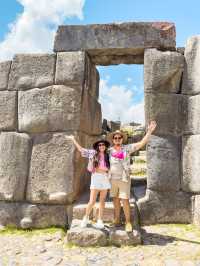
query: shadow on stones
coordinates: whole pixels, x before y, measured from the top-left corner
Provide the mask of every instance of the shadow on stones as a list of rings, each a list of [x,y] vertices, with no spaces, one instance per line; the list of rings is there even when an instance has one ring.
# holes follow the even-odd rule
[[[189,243],[196,244],[200,245],[200,242],[176,237],[164,235],[156,233],[151,233],[145,232],[147,231],[143,229],[139,230],[141,231],[142,237],[143,245],[155,245],[164,246],[175,241],[180,241]]]

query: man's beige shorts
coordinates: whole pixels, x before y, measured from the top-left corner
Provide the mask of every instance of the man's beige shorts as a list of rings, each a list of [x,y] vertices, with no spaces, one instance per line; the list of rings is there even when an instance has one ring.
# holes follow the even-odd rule
[[[117,197],[121,199],[129,199],[130,197],[130,193],[131,183],[130,179],[128,182],[120,181],[122,180],[111,179],[111,183],[110,196],[113,197]]]

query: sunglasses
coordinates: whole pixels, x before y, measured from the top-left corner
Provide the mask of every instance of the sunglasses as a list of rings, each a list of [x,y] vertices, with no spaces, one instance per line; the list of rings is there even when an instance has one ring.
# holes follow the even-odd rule
[[[99,148],[101,146],[105,146],[105,144],[101,143],[103,144],[98,144]]]
[[[121,137],[115,137],[112,139],[117,140],[121,140],[123,138]]]

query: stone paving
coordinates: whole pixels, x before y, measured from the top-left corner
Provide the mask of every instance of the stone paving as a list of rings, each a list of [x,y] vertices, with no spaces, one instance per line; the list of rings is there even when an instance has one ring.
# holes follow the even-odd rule
[[[186,266],[200,266],[200,228],[193,225],[179,225],[171,224],[169,225],[162,225],[146,226],[142,227],[142,231],[143,245],[118,247],[112,246],[102,247],[82,248],[67,244],[65,232],[61,229],[57,228],[30,231],[14,230],[13,229],[0,232],[0,265],[19,266],[51,266],[55,265],[64,266],[113,266]]]

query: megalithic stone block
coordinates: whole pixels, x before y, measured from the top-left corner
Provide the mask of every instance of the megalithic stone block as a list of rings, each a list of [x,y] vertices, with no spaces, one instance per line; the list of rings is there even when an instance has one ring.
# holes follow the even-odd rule
[[[84,188],[86,183],[85,178],[87,173],[86,168],[86,164],[87,160],[83,159],[77,150],[71,140],[69,140],[65,137],[66,133],[46,133],[42,134],[36,135],[33,138],[33,146],[30,167],[27,189],[26,199],[30,202],[34,203],[65,204],[73,202]],[[87,136],[73,132],[81,145],[88,147],[88,143]]]
[[[19,228],[44,228],[52,226],[67,226],[68,217],[69,213],[68,210],[68,206],[62,205],[38,204],[33,204],[21,202],[10,202],[0,201],[0,225],[7,226],[13,225]]]
[[[100,78],[99,73],[95,65],[92,61],[91,57],[89,56],[87,56],[86,59],[86,82],[87,80],[86,86],[87,92],[88,90],[91,95],[91,96],[97,99],[99,98],[99,86]]]
[[[145,92],[171,93],[176,93],[180,91],[180,83],[182,74],[184,67],[184,56],[177,52],[165,51],[165,52],[154,49],[146,49],[144,56],[144,88]]]
[[[4,90],[7,89],[8,83],[9,73],[10,71],[11,61],[4,61],[6,62],[1,62],[0,65],[0,90]]]
[[[95,64],[106,65],[114,63],[131,63],[136,62],[135,57],[141,57],[137,62],[143,63],[144,48],[158,48],[170,50],[175,50],[176,43],[175,42],[175,27],[173,23],[163,22],[131,22],[127,23],[98,24],[88,25],[73,25],[59,26],[55,37],[54,46],[54,52],[75,51],[87,51]],[[110,56],[110,60],[108,63],[108,58],[104,56]],[[127,60],[128,55],[132,60]]]
[[[142,225],[146,225],[164,223],[191,223],[193,219],[192,208],[192,194],[181,191],[177,192],[160,192],[149,190],[147,190],[145,197],[139,199],[137,203],[140,215],[140,221]]]
[[[192,206],[193,214],[193,223],[198,226],[200,226],[200,195],[194,195],[192,198],[193,208]]]
[[[78,85],[79,87],[83,85],[84,85],[85,77],[85,72],[86,56],[87,56],[85,52],[77,51],[79,52],[65,52],[57,53],[56,72],[55,79],[55,83],[58,84],[62,85],[73,86]]]
[[[183,102],[184,103],[183,106],[183,134],[200,134],[200,95],[184,95]]]
[[[193,36],[188,39],[186,44],[185,51],[184,56],[185,54],[185,66],[183,76],[182,89],[182,93],[185,94],[193,95],[200,94],[200,63],[199,65],[200,59],[200,37],[199,35],[197,36]]]
[[[30,138],[27,134],[12,132],[2,132],[0,135],[0,200],[17,201],[24,200],[25,196],[25,188],[28,176],[28,171],[30,155]]]
[[[54,84],[55,70],[55,54],[19,54],[14,57],[11,67],[9,78],[8,89],[11,90],[25,90],[38,87],[43,87]]]
[[[147,146],[147,188],[152,190],[161,191],[176,191],[180,190],[181,174],[181,170],[180,172],[181,166],[181,137],[165,136],[156,136],[152,135],[149,142]]]
[[[56,73],[55,78],[55,83],[57,84],[75,87],[77,86],[79,89],[81,85],[82,87],[83,85],[84,89],[88,90],[91,95],[97,99],[98,99],[99,93],[99,74],[95,66],[91,61],[89,57],[86,52],[76,51],[78,52],[65,52],[57,53]]]
[[[38,133],[42,133],[52,131],[57,131],[80,130],[90,134],[101,134],[101,106],[87,91],[83,96],[82,92],[82,88],[75,88],[62,85],[55,85],[40,89],[36,88],[28,91],[19,91],[18,107],[19,119],[19,131],[23,132]]]
[[[200,191],[200,155],[199,157],[200,151],[200,135],[187,135],[182,137],[182,169],[183,173],[182,182],[182,190],[189,192],[199,193]]]
[[[0,91],[0,130],[17,130],[17,93],[14,91]]]
[[[20,91],[19,94],[18,104],[19,122],[19,130],[22,131],[35,133],[39,133],[51,131],[74,130],[78,129],[80,127],[81,105],[81,90],[79,90],[61,85],[56,85],[40,89],[36,88],[28,91]]]
[[[82,112],[80,124],[82,126],[80,127],[82,131],[88,133],[92,135],[100,135],[102,131],[102,119],[101,104],[93,97],[92,97],[86,90],[83,95],[82,104]]]
[[[165,135],[180,136],[182,133],[183,110],[183,96],[179,94],[165,93],[145,93],[145,120],[147,124],[150,120],[156,120],[158,126],[156,128],[154,132],[155,135]]]

